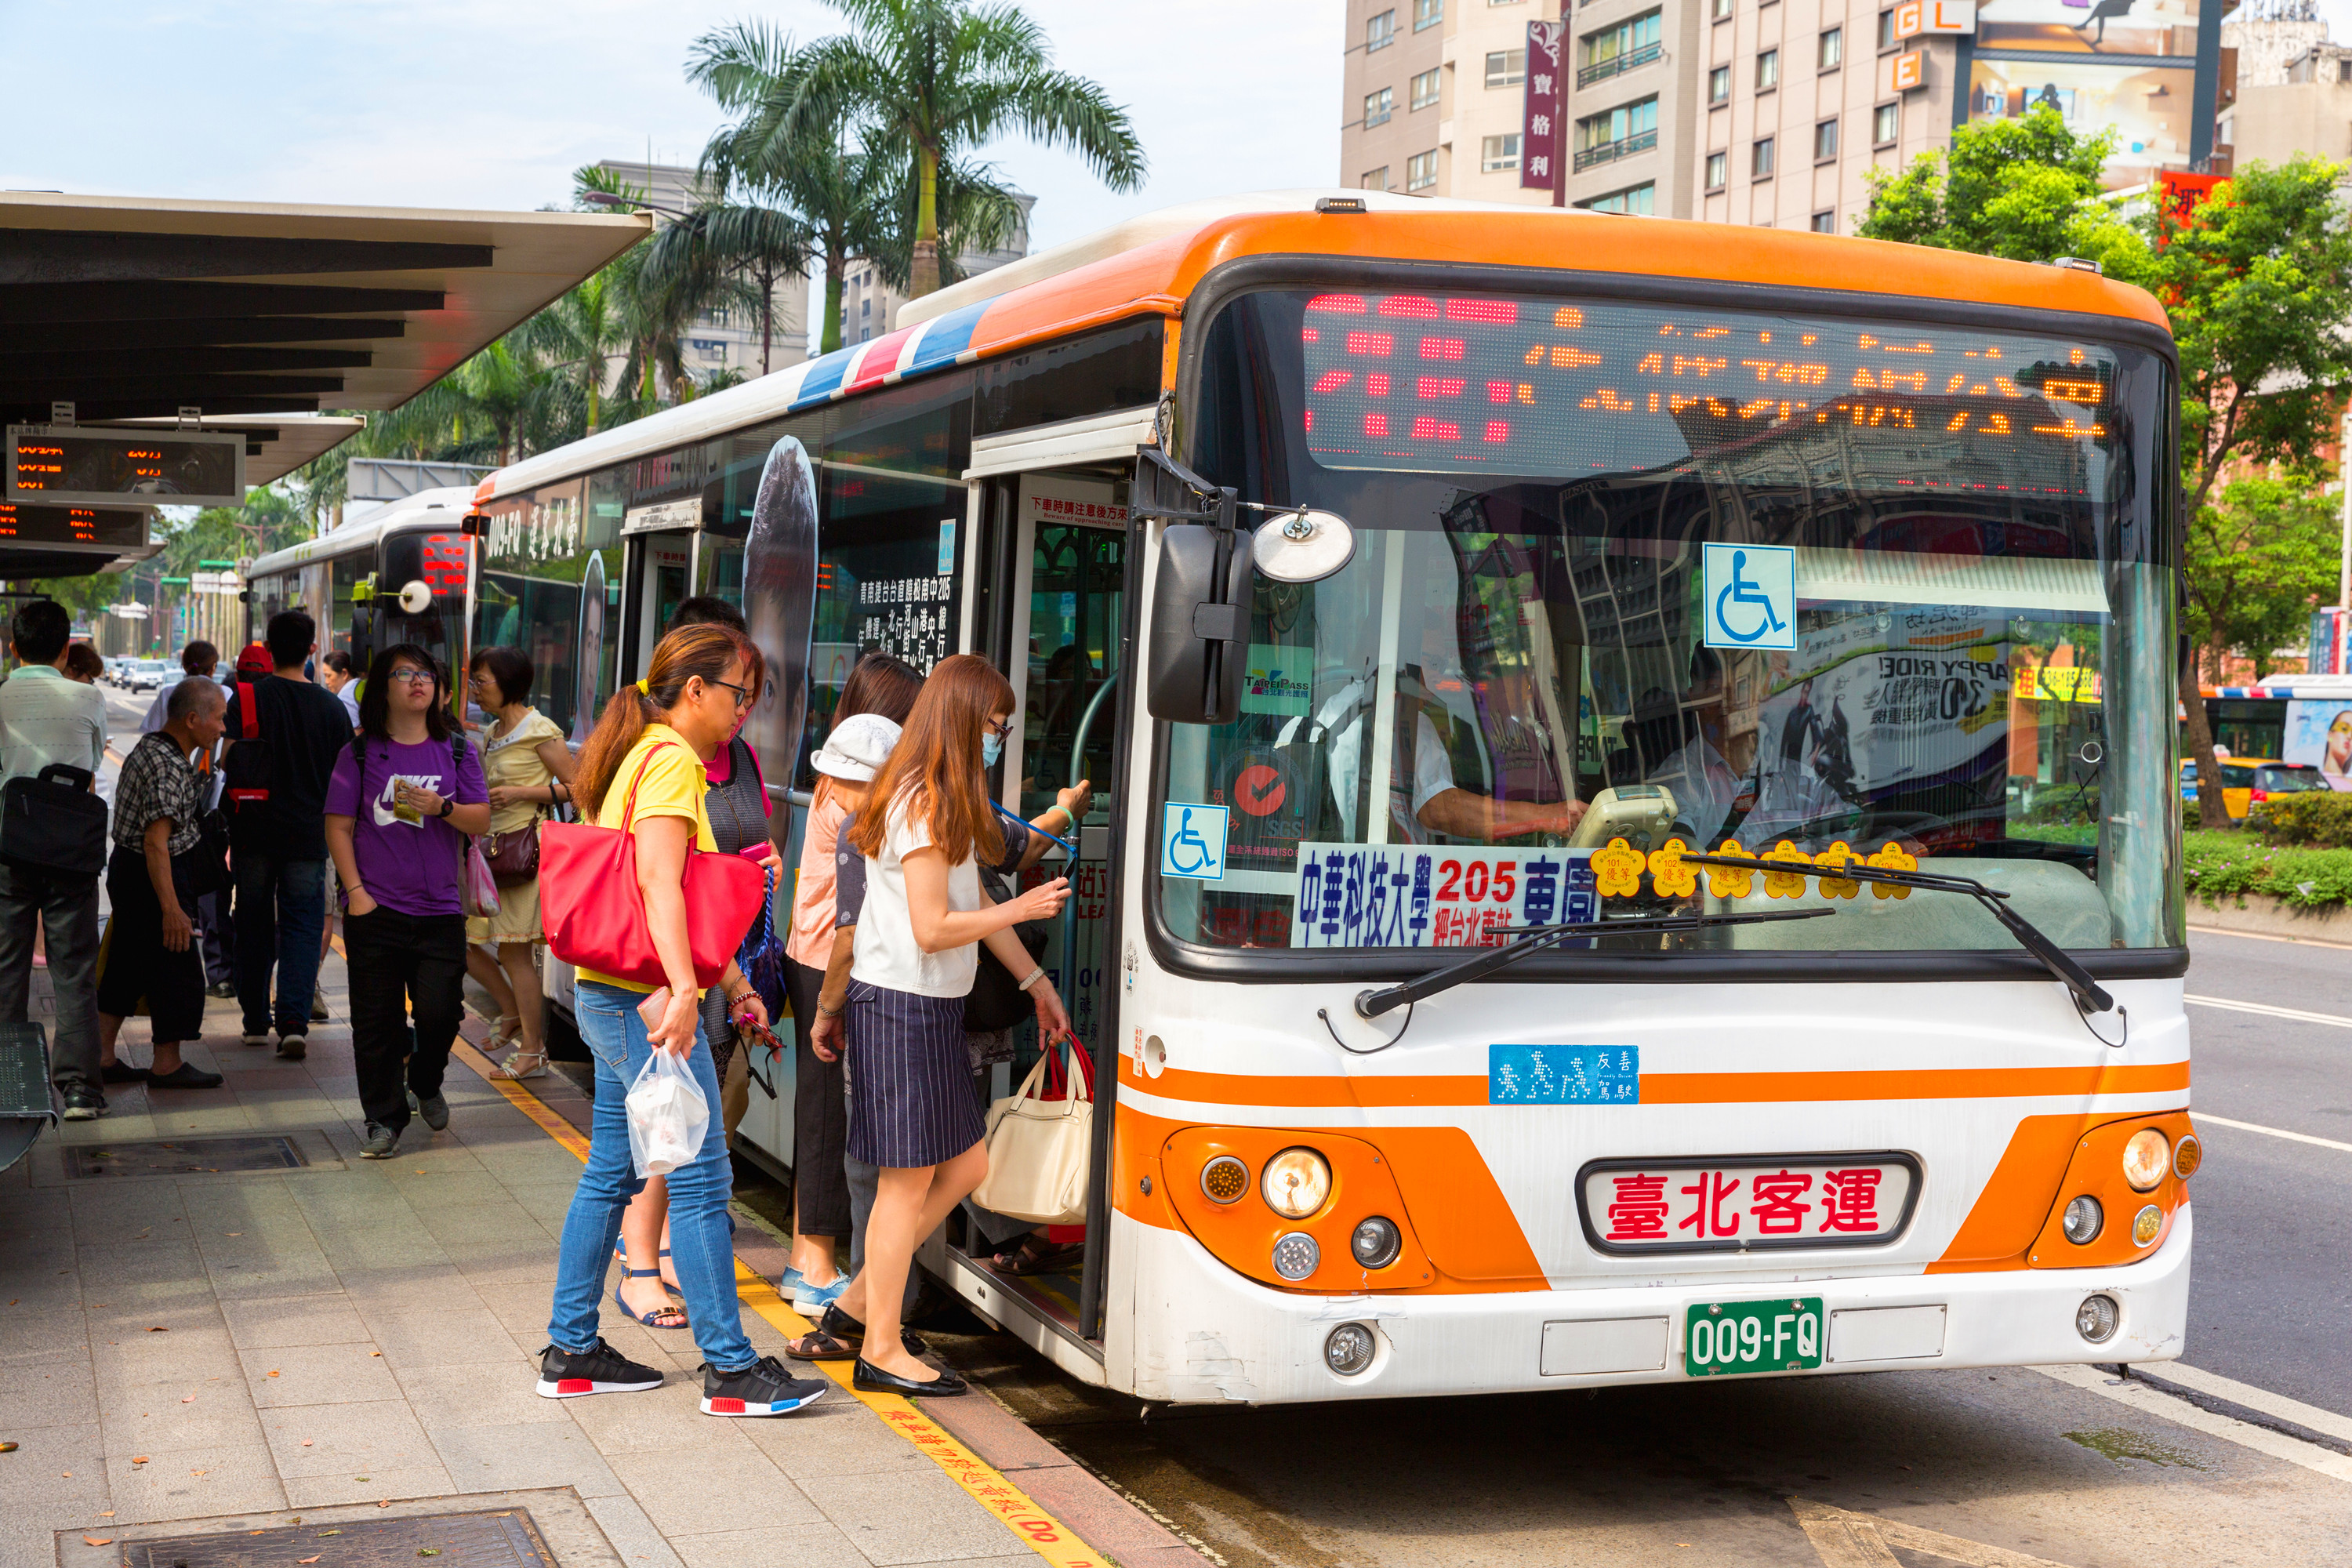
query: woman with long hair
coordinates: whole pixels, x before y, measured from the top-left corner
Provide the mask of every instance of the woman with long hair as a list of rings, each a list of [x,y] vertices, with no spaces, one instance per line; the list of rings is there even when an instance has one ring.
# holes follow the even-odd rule
[[[384,1159],[393,1153],[413,1110],[436,1132],[446,1126],[449,1110],[440,1089],[462,1012],[467,922],[460,892],[467,836],[487,830],[491,813],[479,755],[466,744],[446,707],[447,690],[438,661],[423,647],[400,643],[378,653],[372,663],[356,737],[339,755],[324,794],[325,836],[343,893],[354,1067],[366,1125],[362,1156]]]
[[[601,827],[634,835],[637,886],[607,889],[604,897],[637,899],[667,984],[660,989],[583,967],[578,971],[574,1008],[596,1075],[591,1152],[566,1219],[538,1393],[550,1398],[650,1389],[663,1382],[659,1370],[625,1359],[597,1332],[601,1289],[625,1213],[646,1182],[635,1174],[624,1098],[657,1050],[679,1058],[715,1112],[721,1092],[703,1029],[682,883],[689,850],[717,848],[704,803],[708,762],[729,739],[756,694],[757,650],[732,626],[701,624],[670,631],[656,648],[646,681],[615,693],[588,742],[573,782],[583,810]],[[703,1362],[702,1413],[723,1416],[779,1416],[818,1399],[825,1384],[794,1378],[774,1358],[758,1356],[741,1329],[729,1217],[731,1173],[721,1118],[713,1113],[697,1157],[667,1174],[667,1210],[677,1278]],[[719,983],[731,1015],[762,1028],[768,1020],[756,991],[730,959]]]
[[[836,704],[827,743],[811,761],[817,777],[805,825],[786,946],[788,994],[795,1021],[794,1234],[791,1264],[778,1286],[803,1316],[820,1315],[845,1288],[835,1245],[851,1235],[850,1194],[843,1158],[848,1116],[839,1056],[820,1057],[814,1048],[814,1029],[824,970],[831,959],[836,914],[835,852],[844,821],[865,802],[868,784],[910,712],[924,683],[919,671],[889,655],[869,651],[849,671]]]
[[[850,976],[848,1042],[854,1086],[845,1152],[883,1169],[866,1232],[866,1266],[820,1322],[823,1332],[865,1342],[852,1381],[860,1391],[941,1395],[965,1393],[965,1383],[914,1356],[901,1340],[902,1291],[915,1248],[984,1177],[988,1162],[965,1042],[963,1010],[983,941],[1035,1001],[1043,1045],[1067,1036],[1069,1018],[1042,967],[1031,960],[1013,927],[1057,914],[1069,895],[1066,879],[1056,879],[1001,905],[990,902],[978,869],[1006,853],[990,801],[986,774],[1013,723],[1015,698],[1007,679],[978,655],[955,655],[935,665],[898,741],[877,773],[846,841],[868,861],[867,890]]]
[[[529,656],[516,647],[495,646],[477,649],[468,664],[468,693],[492,721],[483,736],[482,752],[492,816],[488,832],[499,847],[537,832],[541,815],[569,799],[567,784],[578,766],[558,725],[530,703],[535,668]],[[541,1076],[548,1071],[543,1035],[543,1002],[532,949],[543,942],[536,870],[527,875],[498,877],[499,898],[497,912],[467,921],[467,968],[499,1009],[487,1048],[494,1052],[519,1042],[519,1047],[497,1071],[513,1080]],[[498,850],[486,841],[496,872]]]

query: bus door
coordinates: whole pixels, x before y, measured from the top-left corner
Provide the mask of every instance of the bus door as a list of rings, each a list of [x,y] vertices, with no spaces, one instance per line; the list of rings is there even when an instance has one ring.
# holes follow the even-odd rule
[[[635,681],[649,674],[653,653],[678,605],[691,595],[694,534],[691,529],[639,533],[626,540],[623,570],[627,586],[623,594],[624,625],[621,630],[622,681]]]
[[[1138,567],[1126,509],[1137,447],[1150,437],[1149,409],[1049,430],[974,441],[972,518],[978,546],[967,564],[967,646],[988,655],[1014,684],[1017,710],[997,784],[1003,806],[1025,821],[1045,815],[1065,788],[1085,780],[1093,794],[1074,831],[1051,819],[1076,854],[1055,846],[1021,878],[1024,885],[1066,875],[1073,894],[1049,929],[1042,962],[1054,979],[1093,1068],[1096,1103],[1093,1179],[1083,1258],[1064,1270],[1011,1279],[967,1265],[950,1283],[991,1317],[1077,1376],[1099,1382],[1108,1210],[1104,1193],[1118,1055],[1121,863],[1118,843],[1132,694],[1127,675]],[[1034,1030],[1024,1028],[1017,1062],[995,1073],[994,1093],[1010,1093],[1034,1058]],[[1011,1250],[967,1240],[966,1254]]]

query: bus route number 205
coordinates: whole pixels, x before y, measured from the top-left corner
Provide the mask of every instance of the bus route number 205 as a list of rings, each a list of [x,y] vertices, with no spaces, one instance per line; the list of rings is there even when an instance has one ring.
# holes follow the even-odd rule
[[[1759,1301],[1693,1303],[1686,1311],[1685,1361],[1686,1376],[1702,1376],[1817,1369],[1822,1364],[1822,1299],[1781,1299]]]

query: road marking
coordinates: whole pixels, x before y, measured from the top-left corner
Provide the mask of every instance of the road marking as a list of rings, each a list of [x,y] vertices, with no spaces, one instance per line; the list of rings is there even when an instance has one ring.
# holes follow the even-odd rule
[[[2184,1001],[2193,1005],[2338,1027],[2352,1028],[2352,1017],[2336,1015],[2306,1011],[2225,998],[2196,994],[2184,994]]]
[[[2339,1480],[2352,1482],[2352,1458],[2242,1421],[2218,1415],[2163,1393],[2145,1383],[2112,1380],[2105,1371],[2092,1366],[2064,1365],[2033,1368],[2047,1377],[2151,1415],[2222,1439]]]
[[[865,1393],[853,1388],[853,1370],[845,1363],[814,1364],[932,1461],[1011,1531],[1013,1537],[1055,1568],[1108,1568],[1108,1562],[1066,1525],[929,1417],[913,1401],[899,1395]],[[583,1163],[590,1154],[590,1142],[544,1103],[521,1082],[491,1075],[492,1061],[462,1037],[453,1042],[451,1053]],[[738,1258],[735,1265],[738,1300],[767,1321],[795,1339],[814,1328],[779,1297],[770,1283]]]
[[[2327,1148],[2352,1153],[2352,1143],[2284,1130],[2235,1121],[2192,1110],[2193,1121],[2211,1123],[2273,1137]]]
[[[2350,944],[2331,939],[2247,931],[2191,922],[2187,929],[2202,933],[2247,940],[2265,941],[2299,945],[2319,945],[2343,947]]]
[[[2352,1442],[2352,1418],[2178,1362],[2153,1364],[2145,1373],[2181,1384],[2187,1388],[2292,1423],[2333,1438]]]
[[[1825,1568],[1903,1568],[1892,1547],[1900,1547],[1973,1568],[2065,1568],[2053,1561],[1874,1516],[1857,1513],[1793,1497],[1789,1503]]]

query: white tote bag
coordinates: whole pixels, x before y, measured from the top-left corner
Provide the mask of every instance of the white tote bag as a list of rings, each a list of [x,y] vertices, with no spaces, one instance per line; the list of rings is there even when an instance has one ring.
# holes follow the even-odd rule
[[[1083,1225],[1087,1219],[1093,1105],[1081,1068],[1073,1061],[1066,1099],[1053,1101],[1041,1098],[1051,1053],[1041,1057],[1014,1094],[993,1102],[987,1119],[988,1173],[971,1200],[982,1208],[1034,1225]]]

